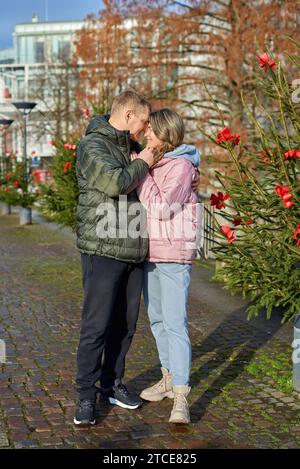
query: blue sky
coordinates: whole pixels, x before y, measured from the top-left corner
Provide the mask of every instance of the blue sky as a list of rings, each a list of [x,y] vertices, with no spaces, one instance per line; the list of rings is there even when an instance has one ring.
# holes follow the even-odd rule
[[[12,33],[16,23],[30,22],[33,13],[37,14],[41,21],[45,21],[46,10],[46,6],[48,3],[48,20],[79,20],[84,18],[89,13],[95,13],[99,11],[102,4],[102,0],[0,0],[0,49],[5,48],[12,47]]]

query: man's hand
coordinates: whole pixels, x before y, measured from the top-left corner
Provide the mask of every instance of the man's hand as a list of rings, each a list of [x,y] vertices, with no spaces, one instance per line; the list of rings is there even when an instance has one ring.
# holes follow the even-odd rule
[[[153,166],[154,162],[153,150],[149,148],[146,148],[138,154],[134,153],[131,154],[131,159],[132,161],[138,158],[141,159],[142,159],[147,163],[149,167]]]
[[[197,192],[199,183],[200,181],[200,174],[199,170],[195,168],[193,177],[192,178],[192,186],[191,186],[193,191],[196,192]]]
[[[134,152],[133,151],[130,155],[131,162],[132,161],[133,161],[138,158],[138,153]]]

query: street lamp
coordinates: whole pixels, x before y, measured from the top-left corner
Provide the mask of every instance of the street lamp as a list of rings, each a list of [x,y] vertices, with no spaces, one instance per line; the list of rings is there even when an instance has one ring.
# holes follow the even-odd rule
[[[6,159],[7,151],[7,134],[6,136],[7,131],[10,126],[14,121],[15,120],[9,119],[0,119],[0,125],[3,126],[5,139],[4,152],[4,158],[2,158],[2,153],[1,151],[0,160],[0,180],[2,177],[3,174],[4,176],[4,169],[3,162],[5,157]]]
[[[22,101],[24,102],[14,102],[12,103],[20,113],[22,113],[24,125],[24,144],[23,149],[24,157],[23,155],[24,161],[24,190],[23,195],[28,195],[28,177],[27,160],[28,162],[27,155],[27,125],[28,117],[30,113],[35,107],[38,104],[34,102]],[[22,205],[20,212],[20,225],[32,224],[32,212],[31,207]]]
[[[24,124],[24,136],[23,149],[24,157],[23,155],[24,161],[24,177],[26,192],[28,189],[28,184],[27,163],[28,160],[27,155],[27,126],[28,116],[37,104],[38,103],[32,102],[22,101],[24,102],[13,102],[12,104],[22,113]]]

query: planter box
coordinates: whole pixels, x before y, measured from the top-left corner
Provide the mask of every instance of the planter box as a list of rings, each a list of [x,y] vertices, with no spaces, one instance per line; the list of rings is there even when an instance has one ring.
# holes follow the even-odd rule
[[[300,392],[300,314],[297,314],[295,318],[294,329],[294,337],[293,346],[294,350],[293,357],[293,384],[294,390]]]
[[[3,202],[0,202],[0,214],[3,215],[11,214],[11,206]]]
[[[32,209],[30,208],[26,208],[20,207],[19,213],[20,221],[20,225],[25,225],[32,224]]]

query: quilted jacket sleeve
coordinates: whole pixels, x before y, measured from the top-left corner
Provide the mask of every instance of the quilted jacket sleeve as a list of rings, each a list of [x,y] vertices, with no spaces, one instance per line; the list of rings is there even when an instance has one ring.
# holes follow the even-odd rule
[[[103,142],[98,139],[93,139],[79,149],[77,163],[78,169],[87,180],[89,186],[106,194],[110,197],[116,197],[122,194],[127,194],[136,188],[138,184],[145,176],[149,169],[148,164],[141,159],[137,159],[133,161],[128,165],[124,166],[108,147]]]

